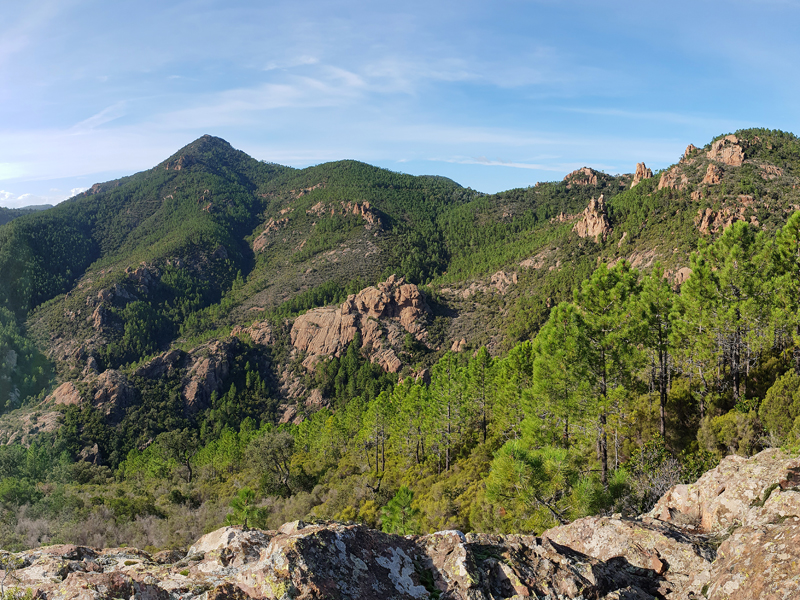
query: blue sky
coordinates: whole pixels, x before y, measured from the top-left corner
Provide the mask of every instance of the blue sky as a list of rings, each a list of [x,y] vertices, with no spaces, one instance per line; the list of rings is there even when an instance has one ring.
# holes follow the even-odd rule
[[[568,171],[587,165],[611,173],[632,172],[639,160],[656,170],[676,161],[688,143],[703,145],[716,135],[752,125],[800,132],[800,34],[800,3],[796,0],[695,2],[421,1],[163,1],[30,0],[0,3],[0,206],[57,202],[95,183],[150,168],[204,133],[220,136],[256,158],[299,167],[348,157],[409,174],[441,174],[480,191],[493,192],[562,178]]]

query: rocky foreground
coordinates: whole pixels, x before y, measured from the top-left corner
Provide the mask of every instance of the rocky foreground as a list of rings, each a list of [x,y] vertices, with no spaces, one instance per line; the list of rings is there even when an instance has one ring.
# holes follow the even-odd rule
[[[163,552],[153,555],[131,548],[101,549],[61,545],[1,556],[5,589],[49,600],[134,598],[143,600],[284,598],[401,599],[495,599],[499,598],[598,599],[704,598],[715,599],[788,599],[800,596],[800,460],[771,449],[749,459],[731,456],[692,485],[678,485],[667,493],[650,513],[635,518],[589,517],[545,532],[542,536],[465,534],[455,531],[404,537],[385,534],[357,524],[289,522],[277,531],[246,530],[228,526],[203,536],[185,553]]]

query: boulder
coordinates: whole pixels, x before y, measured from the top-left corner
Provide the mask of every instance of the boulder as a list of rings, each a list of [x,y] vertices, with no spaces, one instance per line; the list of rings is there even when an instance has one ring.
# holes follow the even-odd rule
[[[800,485],[800,458],[793,458],[778,449],[767,449],[750,459],[734,455],[724,458],[717,467],[707,472],[695,484],[675,486],[662,497],[648,515],[666,522],[677,521],[695,523],[702,532],[719,533],[738,525],[747,524],[757,526],[785,516],[800,508],[799,495],[788,488]],[[781,507],[791,507],[789,512],[781,512]]]
[[[564,546],[606,562],[616,557],[625,557],[628,564],[641,569],[650,570],[664,579],[660,592],[665,593],[669,590],[682,592],[698,588],[707,583],[714,553],[695,536],[686,533],[678,527],[649,518],[642,521],[613,516],[609,517],[589,517],[546,531],[543,537]]]

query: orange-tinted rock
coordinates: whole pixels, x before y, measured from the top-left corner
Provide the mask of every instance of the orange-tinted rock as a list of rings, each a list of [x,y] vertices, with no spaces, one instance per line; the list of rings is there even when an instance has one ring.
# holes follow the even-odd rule
[[[666,188],[680,190],[686,189],[688,182],[687,176],[683,173],[678,165],[676,165],[663,173],[659,182],[658,190]]]
[[[134,404],[136,397],[135,391],[122,373],[116,370],[109,369],[100,374],[92,384],[94,390],[93,399],[93,404],[99,411],[115,420],[121,419],[123,410]]]
[[[706,173],[702,181],[703,184],[710,185],[715,185],[720,183],[722,179],[723,172],[721,168],[717,165],[713,163],[709,163]]]
[[[761,173],[761,177],[765,180],[773,180],[783,176],[783,170],[775,165],[760,165]]]
[[[420,342],[427,338],[424,320],[430,311],[420,291],[415,285],[406,283],[402,278],[392,277],[377,286],[371,286],[354,295],[350,295],[340,307],[329,307],[314,309],[296,318],[291,329],[291,343],[298,350],[306,353],[306,366],[311,367],[320,357],[330,355],[339,356],[354,337],[356,332],[360,333],[363,347],[369,352],[370,359],[389,371],[396,372],[402,366],[394,349],[403,343],[405,335],[409,333]]]
[[[706,153],[709,159],[718,161],[731,166],[741,166],[744,161],[744,155],[743,150],[738,139],[735,135],[729,135],[712,143],[712,148]]]
[[[575,170],[564,177],[564,181],[568,182],[568,187],[572,185],[578,185],[582,186],[591,185],[597,185],[598,180],[597,176],[597,172],[592,169],[584,166],[583,168]]]
[[[249,335],[252,340],[257,344],[265,346],[270,346],[275,342],[273,326],[268,321],[260,321],[262,322],[257,322],[247,327],[236,326],[232,329],[231,334],[233,336],[244,334]]]
[[[187,372],[182,381],[182,395],[187,411],[193,413],[208,407],[213,392],[222,393],[225,378],[229,375],[234,356],[240,347],[240,341],[235,336],[223,341],[214,341],[200,348],[193,350],[189,355],[189,363]]]
[[[276,220],[272,219],[268,221],[264,230],[253,242],[253,249],[256,253],[262,251],[269,243],[272,234],[284,228],[288,224],[289,220],[288,218],[284,218]]]
[[[68,406],[73,405],[79,405],[81,402],[81,396],[80,392],[72,382],[65,382],[55,389],[48,397],[45,401],[52,401],[56,404],[64,405]]]
[[[653,176],[652,170],[646,167],[645,163],[637,163],[636,170],[634,174],[633,179],[631,184],[631,188],[635,187],[639,183],[644,180],[652,178]]]
[[[597,241],[600,237],[604,239],[611,232],[611,228],[607,213],[604,197],[602,194],[596,199],[591,199],[581,218],[574,225],[573,230],[580,237],[584,238],[589,237],[593,238]]]

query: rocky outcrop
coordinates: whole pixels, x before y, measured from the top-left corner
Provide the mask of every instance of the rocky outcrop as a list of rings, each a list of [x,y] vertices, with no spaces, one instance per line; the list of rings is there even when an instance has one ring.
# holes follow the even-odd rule
[[[247,335],[257,344],[264,346],[270,346],[275,342],[275,338],[273,326],[268,321],[256,322],[247,327],[235,326],[231,332],[231,336],[237,336],[243,334]]]
[[[200,598],[207,600],[287,598],[361,600],[449,598],[477,600],[516,597],[576,599],[651,599],[658,589],[659,577],[647,569],[621,568],[619,561],[606,563],[541,538],[522,536],[465,535],[457,531],[445,531],[425,536],[393,536],[360,526],[329,522],[311,525],[295,522],[268,532],[229,527],[208,534],[196,542],[185,556],[173,564],[165,563],[175,557],[160,554],[158,562],[147,553],[128,548],[103,550],[69,545],[47,547],[15,555],[20,567],[8,575],[11,582],[41,599],[56,600],[135,598],[158,600]]]
[[[339,356],[353,339],[356,332],[360,333],[363,346],[368,350],[371,360],[390,372],[396,372],[402,366],[394,349],[403,343],[406,334],[410,333],[417,341],[424,341],[427,337],[425,319],[430,310],[417,286],[405,282],[403,278],[391,277],[377,286],[371,286],[354,295],[350,295],[340,307],[328,307],[311,310],[295,319],[291,329],[291,342],[295,349],[306,353],[305,365],[311,368],[321,357],[330,355]]]
[[[610,517],[591,517],[578,520],[570,524],[546,531],[543,536],[551,541],[608,563],[618,557],[624,557],[627,565],[650,572],[659,580],[658,592],[665,595],[678,592],[679,597],[686,597],[689,591],[702,588],[708,581],[710,566],[715,554],[699,537],[686,533],[680,529],[652,518],[646,518],[642,520],[625,519],[618,515]]]
[[[183,401],[187,413],[195,413],[210,406],[211,395],[215,392],[219,393],[223,392],[223,385],[230,372],[232,362],[241,344],[238,338],[232,337],[225,340],[216,340],[194,350],[187,356],[188,362],[181,384]]]
[[[45,402],[52,402],[58,405],[63,405],[67,406],[74,405],[79,405],[81,402],[81,393],[73,382],[65,382],[59,386],[46,398]]]
[[[125,375],[116,370],[108,369],[101,374],[92,382],[93,396],[93,405],[112,422],[118,421],[122,418],[124,410],[136,403],[136,393]]]
[[[698,150],[698,149],[695,145],[690,143],[685,150],[685,151],[683,155],[683,159],[687,159],[691,157],[694,152]]]
[[[633,188],[634,187],[643,180],[652,178],[653,176],[652,170],[646,167],[645,163],[637,163],[636,170],[634,174],[632,182],[630,187]]]
[[[380,218],[377,212],[368,201],[364,202],[360,202],[341,201],[338,203],[332,203],[328,204],[321,202],[316,204],[306,211],[307,214],[316,216],[335,215],[335,214],[360,216],[365,222],[365,228],[368,229],[381,225]]]
[[[564,181],[568,183],[567,187],[569,188],[573,185],[585,186],[588,185],[597,185],[598,181],[597,172],[592,169],[584,166],[583,168],[575,170],[564,177]]]
[[[739,139],[734,135],[729,135],[712,143],[711,149],[707,153],[707,157],[711,160],[718,161],[731,166],[741,166],[744,161],[744,153]]]
[[[721,168],[717,165],[713,163],[709,163],[706,173],[702,181],[703,184],[710,185],[715,185],[720,183],[722,179],[723,172]]]
[[[278,219],[270,219],[267,223],[264,230],[253,242],[253,250],[256,252],[261,252],[268,246],[272,236],[275,233],[286,227],[289,221],[288,217]]]
[[[583,238],[590,237],[596,241],[601,238],[604,240],[611,231],[611,226],[608,217],[604,197],[602,194],[596,199],[591,199],[589,204],[583,213],[581,218],[574,225],[573,230],[578,236]]]
[[[776,450],[767,450],[752,458],[728,457],[694,484],[674,486],[648,514],[633,518],[617,515],[585,518],[547,531],[540,536],[479,534],[444,531],[421,536],[393,536],[360,525],[326,522],[307,524],[297,520],[271,532],[227,526],[201,537],[186,553],[163,552],[153,555],[131,548],[99,549],[69,545],[52,546],[3,556],[4,564],[15,564],[5,580],[7,586],[30,590],[34,597],[55,600],[127,598],[233,600],[278,598],[411,599],[492,600],[502,598],[651,600],[657,598],[727,600],[792,599],[800,587],[800,459]]]
[[[152,379],[156,379],[169,376],[177,370],[187,353],[177,349],[162,353],[141,366],[134,371],[134,376]]]
[[[518,276],[516,272],[508,273],[502,271],[498,271],[492,275],[490,280],[493,287],[495,287],[500,294],[505,294],[510,288],[518,283]]]
[[[781,450],[772,449],[763,451],[751,460],[735,455],[724,458],[717,467],[707,472],[694,484],[676,486],[661,498],[649,514],[664,521],[691,522],[704,532],[718,533],[737,525],[760,526],[790,514],[800,515],[800,492],[791,489],[800,486],[800,458],[790,458]]]
[[[766,181],[777,179],[784,175],[783,169],[774,165],[765,164],[760,166],[762,180],[763,179]]]
[[[688,179],[677,164],[667,171],[663,172],[658,185],[659,190],[666,188],[678,190],[684,190],[688,185]]]
[[[747,195],[741,195],[737,197],[735,205],[725,206],[718,211],[713,210],[709,207],[704,210],[700,209],[694,221],[700,233],[704,235],[708,235],[723,230],[735,222],[745,220],[747,210],[752,207],[755,201],[754,197]],[[759,222],[752,214],[749,221],[753,225],[758,226]]]

